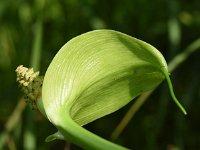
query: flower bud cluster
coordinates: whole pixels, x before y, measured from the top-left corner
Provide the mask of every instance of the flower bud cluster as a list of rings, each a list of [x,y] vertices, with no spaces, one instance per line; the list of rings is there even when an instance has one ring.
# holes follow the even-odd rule
[[[26,102],[31,103],[33,109],[36,108],[36,104],[37,100],[41,97],[41,91],[42,87],[43,77],[39,76],[39,72],[34,72],[33,68],[27,68],[22,65],[21,65],[16,68],[17,77],[17,82],[19,82],[19,86],[20,86],[25,95]]]

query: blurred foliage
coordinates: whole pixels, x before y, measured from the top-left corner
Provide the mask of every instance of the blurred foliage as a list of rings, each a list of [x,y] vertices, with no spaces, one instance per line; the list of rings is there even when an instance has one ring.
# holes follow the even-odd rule
[[[49,64],[61,46],[73,37],[88,31],[102,28],[106,28],[120,31],[143,40],[157,47],[163,54],[168,62],[184,50],[187,46],[200,37],[200,0],[170,0],[166,1],[160,0],[155,0],[151,1],[145,0],[98,0],[52,0],[48,1],[42,0],[1,0],[0,3],[0,149],[11,150],[22,149],[20,150],[73,149],[75,150],[80,148],[63,141],[58,141],[50,143],[44,143],[45,137],[54,132],[55,128],[36,111],[32,111],[30,107],[26,107],[23,97],[15,81],[16,76],[14,71],[17,66],[23,64],[24,66],[33,67],[40,70],[41,74],[44,74]],[[175,69],[171,76],[175,87],[176,94],[188,111],[188,115],[184,116],[174,104],[171,100],[165,81],[148,99],[148,100],[129,123],[116,142],[132,149],[143,149],[154,150],[158,149],[175,150],[195,150],[200,149],[200,119],[199,115],[200,99],[200,52],[198,51],[193,53],[190,57]],[[117,125],[135,101],[117,112],[84,126],[89,130],[99,135],[108,139]]]

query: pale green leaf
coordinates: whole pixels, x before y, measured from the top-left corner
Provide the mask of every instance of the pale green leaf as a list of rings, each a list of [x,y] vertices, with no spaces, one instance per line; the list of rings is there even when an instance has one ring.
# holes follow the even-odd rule
[[[165,60],[159,51],[152,46],[140,40],[119,32],[111,30],[97,30],[83,34],[72,39],[63,46],[54,58],[45,74],[42,93],[44,108],[49,119],[55,124],[59,117],[56,115],[62,113],[63,117],[66,113],[70,114],[71,118],[80,125],[86,124],[94,120],[111,113],[119,109],[135,98],[137,96],[146,91],[151,90],[158,86],[168,74],[167,67]]]

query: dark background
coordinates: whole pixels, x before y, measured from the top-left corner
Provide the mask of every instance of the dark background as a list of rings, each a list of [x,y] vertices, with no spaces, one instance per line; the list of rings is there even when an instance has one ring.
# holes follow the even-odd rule
[[[115,141],[115,142],[132,149],[147,150],[196,150],[200,149],[200,53],[200,14],[200,0],[90,0],[5,0],[1,0],[0,3],[0,149],[11,150],[34,150],[81,149],[73,145],[62,141],[56,141],[49,143],[45,143],[44,138],[56,131],[52,125],[36,111],[32,111],[30,106],[26,106],[21,92],[17,85],[16,80],[15,70],[17,66],[22,64],[28,67],[33,67],[44,75],[47,68],[53,58],[57,52],[67,41],[76,36],[89,31],[103,28],[117,30],[143,40],[153,45],[160,50],[168,62],[176,58],[177,54],[183,53],[183,56],[190,56],[174,68],[171,76],[177,97],[186,108],[188,115],[184,116],[174,103],[168,91],[166,82],[164,82],[153,93],[134,116],[123,131]],[[85,128],[109,140],[111,134],[133,104],[135,99],[130,104],[115,113],[93,122],[85,126]]]

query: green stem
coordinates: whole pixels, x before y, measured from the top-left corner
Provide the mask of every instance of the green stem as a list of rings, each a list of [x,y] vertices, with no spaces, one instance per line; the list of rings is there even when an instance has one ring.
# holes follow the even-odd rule
[[[113,141],[115,141],[119,136],[125,128],[128,123],[129,123],[132,118],[132,116],[136,113],[146,100],[149,95],[153,92],[153,90],[151,91],[146,92],[140,96],[137,100],[138,101],[135,101],[134,105],[131,106],[131,107],[121,121],[117,126],[116,128],[111,135],[110,139]]]
[[[59,132],[63,134],[64,138],[78,145],[84,149],[91,150],[103,150],[101,149],[108,150],[127,150],[127,148],[121,146],[104,139],[92,133],[80,126],[72,120],[70,116],[62,113],[62,114],[58,116],[62,116],[61,117],[57,123],[56,126],[59,131]]]
[[[41,58],[42,44],[43,28],[42,23],[42,19],[38,19],[38,22],[37,20],[35,27],[36,25],[34,40],[33,44],[33,48],[31,56],[31,60],[30,65],[31,66],[36,70],[39,70],[40,62]]]
[[[163,70],[164,73],[167,81],[168,85],[172,98],[177,105],[185,115],[187,114],[186,110],[184,108],[180,103],[176,97],[174,93],[173,87],[171,81],[170,76],[169,78],[168,72],[167,72]]]

